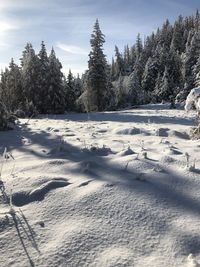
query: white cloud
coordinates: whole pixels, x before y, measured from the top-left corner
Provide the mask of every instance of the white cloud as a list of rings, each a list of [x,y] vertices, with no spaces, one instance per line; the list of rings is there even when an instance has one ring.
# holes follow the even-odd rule
[[[4,21],[0,21],[0,34],[4,33],[10,30],[14,30],[18,28],[18,26],[16,24]]]
[[[78,46],[72,45],[68,45],[58,42],[56,45],[56,47],[70,54],[83,55],[88,55],[88,51],[87,51],[84,49]]]

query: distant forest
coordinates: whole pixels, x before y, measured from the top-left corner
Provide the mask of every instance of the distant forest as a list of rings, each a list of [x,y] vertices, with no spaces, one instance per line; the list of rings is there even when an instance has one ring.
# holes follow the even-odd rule
[[[19,67],[12,59],[8,67],[1,72],[0,89],[0,128],[4,128],[6,124],[5,119],[10,114],[14,114],[18,117],[33,116],[37,114],[59,114],[69,111],[87,112],[94,111],[113,110],[148,103],[155,103],[163,101],[183,101],[193,87],[200,86],[200,15],[198,10],[195,15],[187,17],[179,16],[172,26],[167,19],[163,25],[150,35],[142,40],[139,33],[135,43],[132,47],[125,45],[124,51],[119,51],[119,47],[115,46],[115,56],[109,64],[104,53],[103,46],[105,41],[105,37],[100,28],[98,20],[95,23],[93,31],[90,38],[91,50],[89,54],[88,68],[82,76],[74,77],[70,70],[66,78],[62,71],[62,66],[53,49],[48,56],[44,42],[41,43],[41,49],[37,55],[31,43],[28,43],[22,53]]]

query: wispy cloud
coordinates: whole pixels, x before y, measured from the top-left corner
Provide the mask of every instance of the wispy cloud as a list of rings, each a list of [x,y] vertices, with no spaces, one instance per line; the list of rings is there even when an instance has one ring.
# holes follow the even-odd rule
[[[5,21],[1,21],[0,19],[0,34],[2,34],[8,31],[18,29],[18,26],[14,23],[7,22]]]
[[[86,50],[78,46],[73,45],[69,45],[58,42],[57,41],[56,47],[70,54],[82,55],[86,55],[89,53]]]
[[[41,41],[44,40],[49,51],[52,44],[56,49],[57,55],[67,70],[70,68],[75,72],[81,72],[87,68],[88,55],[90,50],[90,46],[89,41],[95,19],[99,18],[100,24],[102,31],[106,36],[105,53],[110,60],[114,52],[114,45],[117,45],[121,50],[127,44],[131,45],[134,43],[137,33],[140,32],[142,36],[150,34],[153,30],[162,25],[163,21],[168,17],[172,23],[179,14],[186,15],[191,15],[193,11],[199,6],[199,0],[187,1],[189,0],[170,0],[166,1],[160,0],[152,0],[150,3],[149,0],[96,0],[41,0],[0,0],[0,52],[2,62],[9,62],[12,56],[17,61],[26,42],[31,42],[36,50],[39,51]]]

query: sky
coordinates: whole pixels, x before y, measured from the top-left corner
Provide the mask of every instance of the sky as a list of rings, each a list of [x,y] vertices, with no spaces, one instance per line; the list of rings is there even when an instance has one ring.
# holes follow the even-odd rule
[[[98,17],[101,29],[105,36],[104,52],[107,56],[109,63],[114,55],[114,48],[116,44],[122,50],[127,43],[130,46],[134,44],[137,34],[140,33],[143,38],[162,25],[167,18],[173,23],[176,18],[181,14],[184,16],[195,14],[196,10],[200,8],[200,2],[196,0],[117,0],[30,0],[0,0],[0,69],[7,67],[12,57],[17,64],[27,42],[31,42],[37,54],[40,48],[41,41],[45,42],[49,54],[52,46],[54,47],[57,56],[60,60],[62,64],[64,73],[67,73],[70,68],[74,74],[82,73],[87,69],[88,57],[90,50],[90,38],[94,24]]]

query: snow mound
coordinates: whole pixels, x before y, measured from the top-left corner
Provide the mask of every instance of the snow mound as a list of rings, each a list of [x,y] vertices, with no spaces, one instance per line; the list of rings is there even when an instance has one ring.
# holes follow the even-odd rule
[[[104,146],[103,147],[93,146],[89,147],[91,148],[86,148],[82,149],[82,153],[83,152],[95,155],[96,156],[108,156],[109,154],[113,154],[112,150],[108,147]]]
[[[52,190],[60,187],[64,187],[70,184],[67,179],[61,178],[55,178],[51,180],[42,184],[42,185],[30,191],[15,192],[13,195],[13,204],[20,207],[35,201],[42,201],[47,193]]]
[[[122,129],[118,128],[119,129],[114,129],[113,133],[120,135],[135,135],[143,133],[141,131],[141,129],[134,127],[130,127],[132,128],[126,128]]]
[[[198,261],[194,259],[193,254],[189,254],[188,259],[188,266],[186,267],[200,267],[200,263],[196,262]]]
[[[182,139],[189,140],[190,138],[190,136],[184,131],[182,132],[174,130],[170,130],[169,133],[169,135],[167,136],[173,137],[177,137]]]
[[[133,266],[133,262],[130,260],[132,253],[129,248],[121,247],[114,246],[109,248],[108,248],[100,254],[97,260],[97,262],[95,262],[95,266],[98,267],[107,266],[105,267],[122,266]]]
[[[158,128],[157,131],[157,136],[164,137],[168,137],[169,133],[168,135],[169,128]]]
[[[167,155],[168,156],[165,156],[161,157],[161,162],[164,163],[172,163],[176,161],[175,159]]]
[[[127,149],[123,150],[116,155],[121,156],[126,156],[131,155],[136,153],[129,147]]]
[[[180,151],[176,149],[170,147],[168,148],[167,148],[163,151],[168,155],[180,155],[184,154]]]
[[[198,87],[193,89],[192,89],[188,96],[187,97],[185,106],[185,110],[188,111],[192,110],[192,109],[196,108],[197,111],[200,111],[200,87]]]

